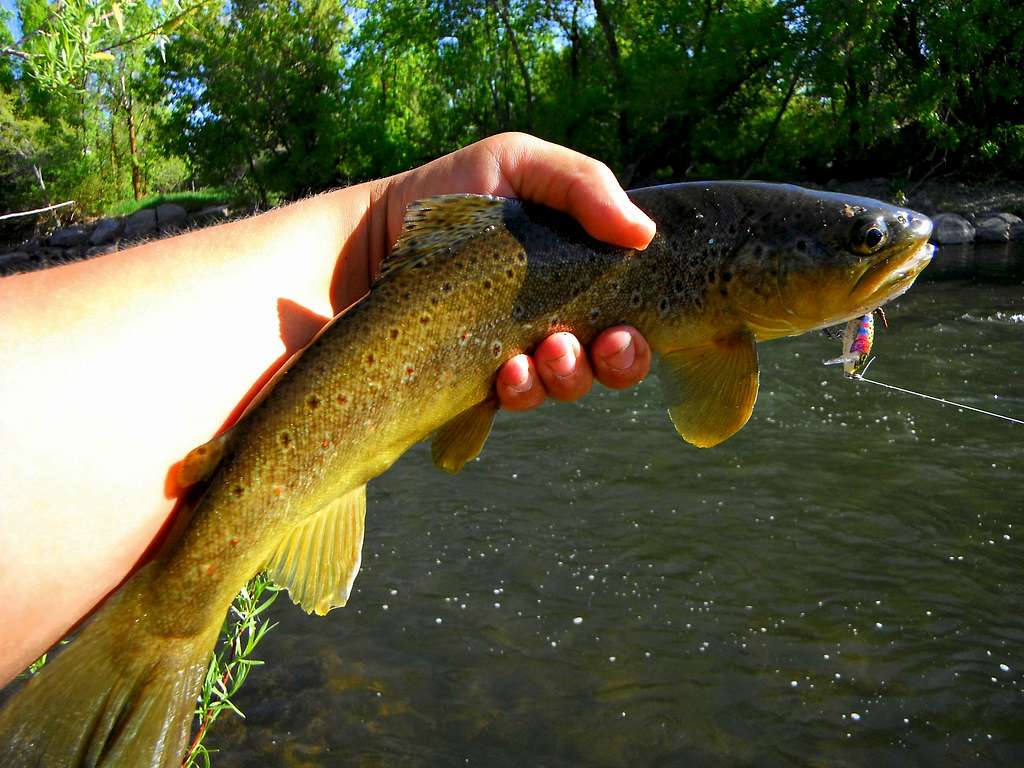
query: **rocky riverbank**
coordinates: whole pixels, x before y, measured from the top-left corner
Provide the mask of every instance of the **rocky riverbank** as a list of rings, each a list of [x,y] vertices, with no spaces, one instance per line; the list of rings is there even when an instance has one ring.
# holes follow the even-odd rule
[[[998,243],[1024,240],[1024,182],[1003,182],[995,184],[953,182],[940,180],[911,185],[905,189],[891,179],[876,178],[850,183],[829,183],[827,189],[871,197],[911,208],[931,216],[935,225],[932,241],[939,244]]]
[[[877,178],[855,182],[826,184],[825,189],[870,197],[909,207],[932,216],[935,226],[932,241],[943,245],[979,242],[998,243],[1024,240],[1024,182],[1004,182],[997,184],[972,184],[944,181],[931,181],[903,188],[891,179]],[[0,256],[0,276],[39,269],[88,258],[135,245],[143,241],[221,222],[235,215],[245,215],[250,211],[234,211],[226,205],[216,205],[191,213],[180,205],[169,203],[152,208],[144,209],[125,217],[106,218],[59,229],[46,236],[24,241]]]
[[[47,236],[33,238],[24,241],[6,253],[0,253],[0,275],[36,270],[93,257],[117,250],[122,250],[145,241],[223,222],[235,215],[228,205],[210,206],[191,213],[179,204],[167,203],[151,208],[143,209],[125,217],[108,217],[57,229]]]

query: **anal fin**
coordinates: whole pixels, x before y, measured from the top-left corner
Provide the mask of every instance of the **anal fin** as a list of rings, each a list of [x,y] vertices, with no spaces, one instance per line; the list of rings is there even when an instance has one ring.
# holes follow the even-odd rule
[[[489,435],[498,406],[496,398],[489,398],[459,414],[444,425],[435,433],[431,448],[433,461],[437,467],[453,474],[459,472],[467,462],[477,457],[481,451]]]
[[[758,365],[754,338],[748,334],[737,334],[701,347],[675,350],[662,355],[659,375],[672,422],[682,438],[697,447],[711,447],[723,441],[742,428],[751,415],[758,391]]]
[[[324,615],[332,609],[346,604],[360,566],[364,531],[366,486],[363,485],[332,501],[293,529],[280,543],[269,561],[267,569],[272,580],[288,589],[291,599],[308,613]]]

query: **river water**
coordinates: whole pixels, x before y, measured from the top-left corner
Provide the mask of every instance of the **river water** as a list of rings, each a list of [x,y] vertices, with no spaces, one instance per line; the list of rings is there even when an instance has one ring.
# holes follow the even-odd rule
[[[256,654],[269,663],[253,672],[237,701],[248,720],[224,716],[209,734],[215,766],[482,766],[1024,765],[1024,427],[848,380],[821,361],[838,353],[838,343],[816,334],[761,345],[761,393],[754,416],[744,430],[717,449],[699,451],[678,440],[661,406],[655,380],[622,394],[597,389],[578,405],[549,405],[524,417],[500,414],[484,455],[453,479],[432,468],[426,446],[417,447],[370,487],[364,562],[350,605],[323,618],[307,617],[282,596],[272,612],[279,623]],[[887,307],[890,329],[877,333],[872,378],[1024,419],[1024,249],[943,249],[910,293]]]

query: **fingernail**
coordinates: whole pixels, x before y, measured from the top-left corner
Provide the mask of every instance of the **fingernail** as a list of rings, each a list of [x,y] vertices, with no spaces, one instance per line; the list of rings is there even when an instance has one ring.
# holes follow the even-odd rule
[[[559,378],[566,378],[575,372],[577,367],[576,362],[576,355],[572,352],[567,352],[560,357],[547,362],[548,369]]]
[[[513,391],[520,394],[530,390],[529,375],[529,367],[521,362],[518,361],[511,364],[511,369],[510,374],[506,380],[507,387]]]
[[[623,346],[619,350],[603,358],[608,367],[617,372],[624,372],[630,368],[634,363],[636,358],[636,351],[631,334],[626,333],[627,338]]]

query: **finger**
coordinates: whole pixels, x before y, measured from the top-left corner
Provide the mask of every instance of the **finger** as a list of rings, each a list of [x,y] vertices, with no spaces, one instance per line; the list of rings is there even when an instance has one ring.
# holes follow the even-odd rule
[[[593,375],[589,363],[578,340],[571,333],[555,333],[545,339],[537,348],[533,355],[540,378],[549,395],[561,401],[572,402],[584,396],[593,385]]]
[[[533,360],[524,353],[512,358],[503,365],[499,371],[497,378],[496,388],[501,406],[509,411],[526,411],[539,406],[544,400],[547,393],[537,374]]]
[[[652,353],[649,345],[639,331],[629,326],[615,326],[604,331],[591,343],[589,351],[596,377],[604,386],[614,389],[620,389],[634,386],[650,372]]]
[[[512,194],[565,212],[574,218],[595,238],[622,247],[644,249],[655,235],[655,223],[629,199],[608,167],[599,161],[564,147],[523,134],[503,134],[486,140],[484,145],[492,152],[502,176],[508,183]]]

